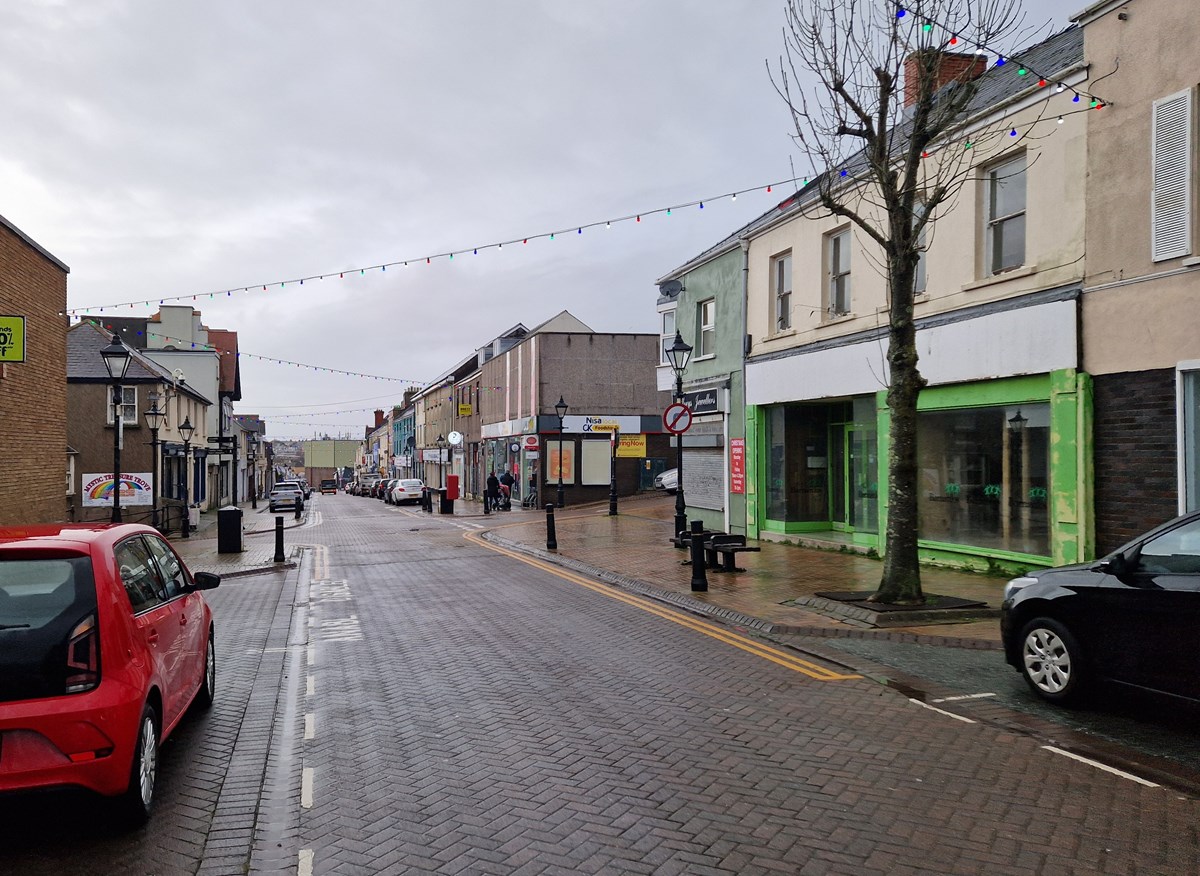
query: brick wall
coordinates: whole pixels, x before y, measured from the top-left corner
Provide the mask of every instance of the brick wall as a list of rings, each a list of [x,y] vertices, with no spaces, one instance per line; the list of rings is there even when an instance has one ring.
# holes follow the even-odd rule
[[[1141,372],[1094,376],[1095,421],[1094,463],[1095,473],[1096,540],[1097,556],[1107,553],[1131,538],[1176,515],[1178,504],[1175,369],[1161,369]]]
[[[5,224],[0,223],[0,314],[26,317],[27,361],[0,366],[0,525],[63,521],[66,486],[66,316],[66,272]]]

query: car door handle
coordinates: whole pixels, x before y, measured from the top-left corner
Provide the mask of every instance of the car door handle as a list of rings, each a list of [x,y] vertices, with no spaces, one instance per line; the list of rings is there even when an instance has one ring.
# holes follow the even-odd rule
[[[150,644],[153,645],[157,643],[159,637],[156,629],[151,628],[147,634],[147,639]]]
[[[186,614],[180,614],[180,626],[186,626],[187,622],[187,618]]]

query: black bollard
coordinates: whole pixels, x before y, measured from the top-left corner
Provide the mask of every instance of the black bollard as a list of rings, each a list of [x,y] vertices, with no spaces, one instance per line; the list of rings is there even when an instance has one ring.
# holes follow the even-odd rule
[[[490,514],[489,502],[490,500],[490,494],[486,490],[483,496],[483,513],[485,516]]]
[[[553,503],[548,503],[545,507],[546,512],[547,538],[546,546],[548,550],[557,550],[557,543]]]
[[[284,521],[282,516],[276,516],[275,521],[275,547],[274,562],[285,562],[284,545]]]
[[[704,526],[703,521],[695,520],[691,524],[690,544],[692,577],[691,582],[691,591],[696,592],[703,592],[708,590],[704,552],[704,538],[702,534]]]
[[[301,517],[302,511],[302,507],[298,502],[294,508],[294,516],[298,521]]]

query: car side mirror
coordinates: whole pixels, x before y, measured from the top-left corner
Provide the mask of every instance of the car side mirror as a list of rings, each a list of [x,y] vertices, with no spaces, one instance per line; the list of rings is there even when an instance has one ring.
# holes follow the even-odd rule
[[[209,590],[214,589],[219,586],[221,580],[220,575],[209,572],[197,572],[193,574],[193,586],[195,590]]]
[[[1125,574],[1129,571],[1129,563],[1123,553],[1118,553],[1100,562],[1097,567],[1100,572],[1118,577]]]

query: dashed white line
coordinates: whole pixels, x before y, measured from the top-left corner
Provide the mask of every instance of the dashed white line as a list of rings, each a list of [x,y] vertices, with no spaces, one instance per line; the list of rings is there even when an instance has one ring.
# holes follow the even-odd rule
[[[303,849],[299,851],[298,868],[297,872],[298,876],[312,876],[314,869],[314,851],[311,849]]]
[[[1107,765],[1049,745],[1043,745],[1043,749],[1072,759],[1091,766],[1116,776],[1129,780],[1147,787],[1156,788],[1160,787],[1158,784]]]
[[[311,697],[315,695],[315,676],[309,675],[307,679],[306,696]]]
[[[962,722],[972,724],[976,723],[974,720],[945,710],[940,709],[914,698],[910,698],[909,701],[927,709],[949,717]]]
[[[990,693],[980,693],[931,699],[930,702],[936,703],[947,702],[951,702],[994,697],[998,695]]]
[[[303,808],[308,809],[312,808],[313,802],[314,768],[303,768],[302,775],[301,804]]]
[[[304,740],[311,740],[315,738],[315,713],[305,713],[305,723]]]
[[[307,664],[311,666],[311,665],[315,664],[315,647],[311,646],[308,646],[306,656]]]

